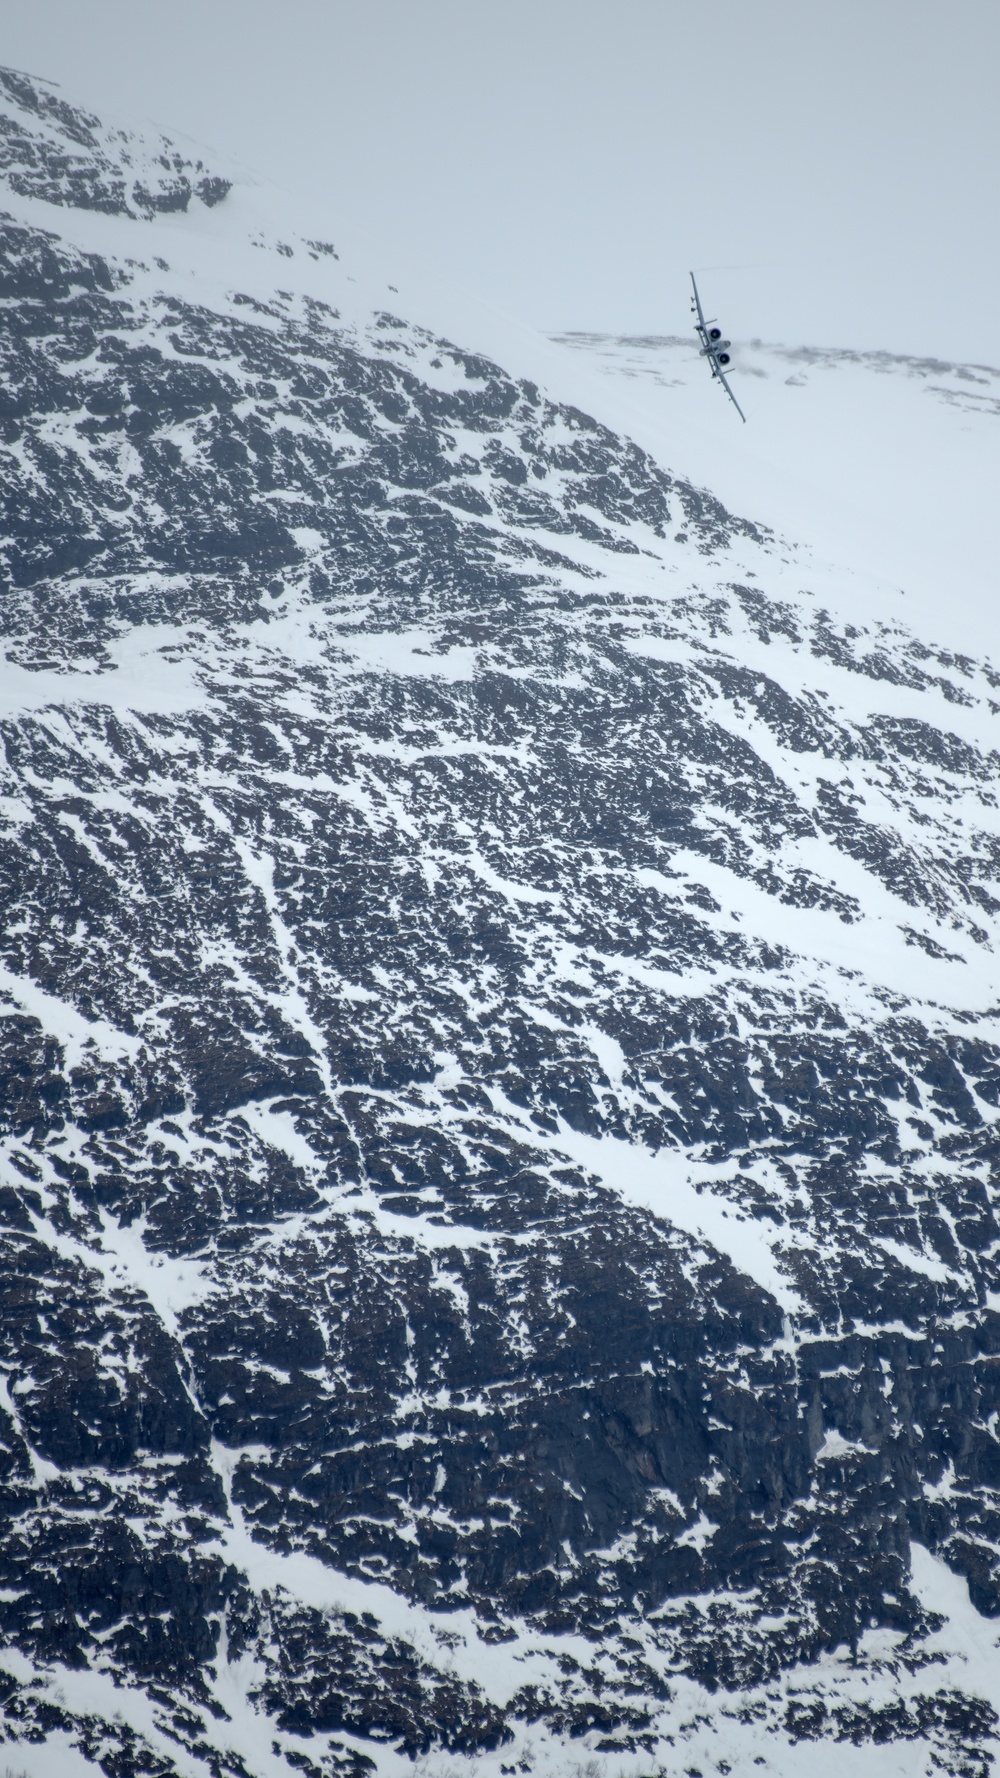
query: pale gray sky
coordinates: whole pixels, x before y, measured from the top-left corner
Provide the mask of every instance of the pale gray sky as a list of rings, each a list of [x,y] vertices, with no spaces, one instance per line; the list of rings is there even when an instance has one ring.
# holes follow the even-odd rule
[[[194,137],[315,198],[320,221],[347,238],[367,235],[401,271],[418,260],[534,327],[672,333],[688,327],[686,268],[740,267],[704,273],[707,295],[734,336],[874,347],[1000,361],[1000,105],[997,101],[999,0],[507,0],[101,0],[7,0],[0,59],[61,82],[67,97]]]

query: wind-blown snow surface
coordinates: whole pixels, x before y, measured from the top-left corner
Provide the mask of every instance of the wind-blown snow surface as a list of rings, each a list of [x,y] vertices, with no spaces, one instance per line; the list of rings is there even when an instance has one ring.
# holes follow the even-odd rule
[[[274,223],[275,200],[101,126],[11,75],[3,232],[4,750],[4,1182],[2,1726],[15,1772],[225,1775],[569,1772],[986,1773],[1000,1710],[1000,1332],[997,718],[1000,678],[988,663],[878,615],[858,567],[824,567],[666,470],[619,434],[366,294],[326,243]],[[133,180],[163,153],[173,207],[135,201]]]
[[[850,580],[861,574],[856,593],[862,612],[873,597],[884,613],[974,654],[996,649],[998,634],[998,554],[992,518],[1000,476],[1000,368],[895,354],[767,345],[758,340],[734,346],[732,376],[749,421],[744,428],[720,388],[712,388],[692,334],[659,338],[568,334],[558,342],[585,354],[582,367],[615,378],[607,409],[656,455],[675,452],[681,439],[686,470],[709,478],[714,491],[736,510],[747,510],[795,542],[800,561],[838,563],[842,602],[850,602]]]

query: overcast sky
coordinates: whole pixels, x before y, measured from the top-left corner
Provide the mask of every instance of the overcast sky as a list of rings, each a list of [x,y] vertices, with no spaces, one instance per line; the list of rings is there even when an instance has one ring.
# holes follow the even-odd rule
[[[734,336],[884,348],[1000,362],[1000,107],[997,98],[999,0],[502,0],[34,0],[17,8],[7,0],[2,60],[60,82],[67,97],[194,138],[315,199],[318,219],[346,244],[368,237],[402,277],[419,262],[536,328],[672,333],[688,328],[686,270],[703,267],[706,294]]]

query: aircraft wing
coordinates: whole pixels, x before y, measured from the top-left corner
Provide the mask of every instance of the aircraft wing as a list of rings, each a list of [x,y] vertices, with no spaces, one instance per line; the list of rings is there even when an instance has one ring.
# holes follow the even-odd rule
[[[724,372],[713,362],[712,366],[713,372],[721,382],[742,420],[746,424],[746,417],[736,398]]]
[[[706,325],[695,277],[693,271],[690,273],[694,294],[694,300],[698,316],[698,331],[704,334],[706,331]]]

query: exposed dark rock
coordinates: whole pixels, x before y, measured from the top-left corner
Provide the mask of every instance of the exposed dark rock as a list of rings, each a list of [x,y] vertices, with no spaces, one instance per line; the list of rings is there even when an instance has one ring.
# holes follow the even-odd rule
[[[55,206],[134,219],[138,254],[154,255],[158,213],[223,201],[227,182],[172,151],[110,130],[25,77],[6,73],[0,401],[4,515],[0,1217],[3,1223],[0,1624],[16,1684],[2,1694],[12,1762],[59,1734],[107,1774],[300,1772],[362,1778],[384,1750],[563,1772],[590,1751],[631,1771],[694,1769],[702,1729],[744,1763],[764,1733],[785,1751],[820,1741],[920,1746],[943,1772],[987,1772],[997,1716],[948,1650],[922,1575],[961,1576],[982,1619],[1000,1618],[999,997],[990,989],[998,862],[990,670],[890,628],[819,609],[794,587],[768,537],[579,410],[385,310],[345,319],[352,292],[326,243],[262,243],[260,286],[181,299],[159,260],[111,260]],[[328,275],[330,302],[294,290],[297,253]]]

